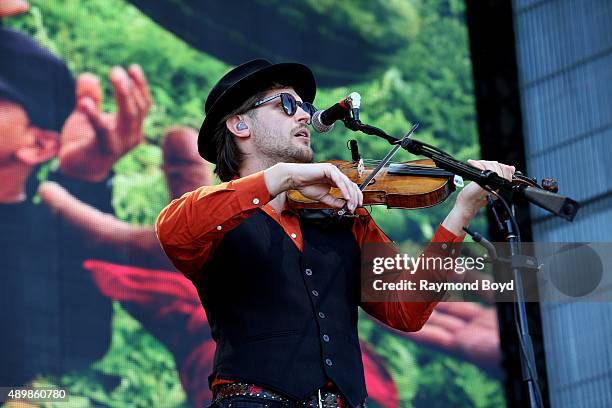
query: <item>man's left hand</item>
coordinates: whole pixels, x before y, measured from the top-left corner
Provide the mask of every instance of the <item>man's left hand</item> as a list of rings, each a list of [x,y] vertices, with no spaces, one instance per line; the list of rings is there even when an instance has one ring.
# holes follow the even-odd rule
[[[62,173],[87,181],[100,181],[107,177],[114,163],[143,140],[143,121],[152,102],[147,82],[142,69],[137,65],[132,65],[127,72],[122,67],[114,67],[111,72],[110,79],[113,86],[117,108],[117,113],[106,113],[101,111],[102,92],[97,77],[87,73],[79,76],[76,88],[77,108],[66,121],[62,130],[59,158]]]
[[[487,195],[490,194],[486,191],[475,182],[471,182],[458,194],[455,205],[442,224],[448,230],[458,236],[466,235],[462,228],[468,225],[479,210],[487,204]],[[507,180],[512,180],[512,176],[515,171],[515,167],[507,165],[495,161],[477,160],[468,160],[469,164],[481,170],[491,170]]]
[[[490,194],[476,183],[472,182],[458,194],[455,206],[462,208],[466,212],[475,214],[481,208],[487,204],[487,195]],[[503,164],[496,161],[476,160],[468,160],[469,164],[481,170],[490,170],[496,173],[500,176],[508,180],[512,180],[512,176],[515,171],[515,167]]]

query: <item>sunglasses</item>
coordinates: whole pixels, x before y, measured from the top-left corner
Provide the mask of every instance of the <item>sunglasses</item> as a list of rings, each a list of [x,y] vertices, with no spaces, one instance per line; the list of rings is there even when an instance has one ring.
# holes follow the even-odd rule
[[[285,113],[289,116],[293,116],[297,111],[298,107],[301,107],[305,112],[309,114],[311,119],[317,109],[310,103],[306,102],[297,101],[293,95],[288,93],[281,93],[276,95],[265,98],[257,102],[253,105],[253,109],[280,97],[281,101],[281,105]],[[310,124],[310,118],[308,122]]]

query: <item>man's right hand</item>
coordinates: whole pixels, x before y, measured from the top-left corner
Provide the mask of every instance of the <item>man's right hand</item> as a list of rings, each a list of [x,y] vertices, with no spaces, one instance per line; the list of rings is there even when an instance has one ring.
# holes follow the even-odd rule
[[[363,204],[363,196],[357,185],[353,182],[334,165],[327,163],[301,164],[295,163],[279,163],[269,168],[264,171],[264,178],[270,194],[274,196],[291,189],[295,189],[308,198],[322,203],[334,208],[341,208],[346,204],[350,212],[354,212],[356,208]],[[330,193],[331,187],[338,187],[344,199],[333,197]]]

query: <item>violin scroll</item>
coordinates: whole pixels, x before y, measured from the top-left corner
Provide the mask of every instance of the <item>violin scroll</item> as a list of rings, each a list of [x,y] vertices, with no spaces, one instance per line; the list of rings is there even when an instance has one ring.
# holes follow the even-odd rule
[[[559,189],[557,180],[552,178],[543,178],[541,184],[543,189],[555,193],[557,193]]]
[[[524,175],[519,171],[516,171],[514,175],[512,180],[513,184],[522,185],[527,185],[532,187],[536,187],[553,193],[557,193],[559,189],[557,180],[553,178],[542,178],[541,184],[537,184],[537,179],[533,177],[528,177]]]

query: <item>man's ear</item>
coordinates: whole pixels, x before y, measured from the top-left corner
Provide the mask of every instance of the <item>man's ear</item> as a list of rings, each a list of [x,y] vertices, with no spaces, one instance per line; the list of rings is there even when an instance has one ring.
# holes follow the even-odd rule
[[[60,145],[59,141],[60,137],[58,133],[54,131],[33,128],[32,130],[34,138],[34,142],[30,145],[18,148],[15,153],[15,157],[20,161],[31,166],[43,163],[53,158],[58,154]]]
[[[250,129],[246,119],[241,115],[235,115],[226,120],[226,126],[228,130],[238,137],[250,137]]]

